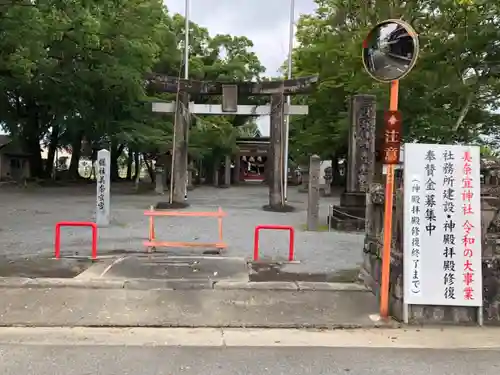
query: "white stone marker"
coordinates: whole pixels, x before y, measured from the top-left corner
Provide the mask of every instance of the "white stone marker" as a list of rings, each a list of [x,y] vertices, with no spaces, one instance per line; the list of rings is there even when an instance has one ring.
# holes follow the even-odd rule
[[[96,224],[100,227],[108,226],[110,222],[110,151],[101,148],[97,155],[96,169],[97,181],[96,208]]]

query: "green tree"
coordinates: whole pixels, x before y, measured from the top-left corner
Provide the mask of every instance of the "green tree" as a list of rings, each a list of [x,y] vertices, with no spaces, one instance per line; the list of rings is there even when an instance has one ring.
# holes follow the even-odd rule
[[[158,0],[88,1],[84,2],[49,0],[42,0],[35,3],[15,3],[5,9],[0,18],[0,27],[7,36],[0,41],[0,63],[3,74],[1,106],[3,115],[2,122],[11,134],[20,138],[31,157],[30,164],[33,176],[42,178],[51,167],[51,159],[44,172],[40,154],[40,143],[44,138],[51,146],[52,159],[55,147],[64,141],[72,145],[73,156],[70,170],[77,172],[81,141],[117,143],[116,135],[121,133],[118,125],[132,105],[144,97],[143,74],[150,70],[159,55],[164,15],[163,4]],[[112,159],[116,161],[118,156],[116,152]]]
[[[34,2],[20,0],[0,6],[0,106],[0,124],[11,136],[18,139],[30,156],[31,176],[46,177],[51,173],[55,151],[58,147],[70,148],[73,154],[69,175],[76,176],[83,145],[93,158],[100,147],[107,147],[111,150],[112,178],[118,178],[118,160],[125,150],[136,158],[139,153],[150,155],[167,150],[172,138],[172,116],[151,113],[151,102],[159,100],[175,100],[175,95],[151,92],[144,80],[146,74],[154,72],[178,76],[182,70],[184,19],[179,15],[170,15],[160,0],[98,0],[79,1],[41,0]],[[264,69],[251,49],[253,43],[245,37],[222,35],[211,37],[207,30],[191,22],[190,29],[190,73],[193,79],[208,79],[244,80],[256,78]],[[193,135],[193,153],[200,149],[229,151],[235,148],[235,136],[227,136],[241,120],[233,117],[223,118],[205,118],[213,125],[199,129],[196,125],[194,132],[209,132],[205,138]],[[49,148],[48,158],[45,168],[42,162],[40,151],[41,142]],[[219,98],[205,98],[206,102]],[[207,145],[207,139],[215,142]]]
[[[377,23],[387,18],[401,18],[411,23],[419,33],[421,52],[415,70],[400,83],[400,107],[405,127],[404,139],[410,141],[415,140],[433,142],[480,142],[480,136],[498,134],[499,116],[490,110],[497,107],[499,75],[498,40],[500,36],[500,5],[493,1],[476,1],[474,5],[453,0],[368,1],[360,0],[316,0],[318,7],[315,14],[301,16],[297,28],[298,47],[293,52],[293,76],[320,75],[320,84],[312,95],[294,99],[310,106],[309,116],[292,120],[291,130],[292,149],[303,157],[314,152],[324,156],[346,152],[348,128],[347,115],[347,97],[358,93],[373,94],[377,96],[379,109],[388,108],[389,86],[373,81],[364,71],[361,60],[361,46],[370,29]]]

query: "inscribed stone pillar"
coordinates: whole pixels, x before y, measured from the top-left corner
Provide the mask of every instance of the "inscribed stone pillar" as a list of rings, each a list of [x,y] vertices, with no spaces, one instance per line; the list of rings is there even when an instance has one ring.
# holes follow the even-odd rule
[[[155,177],[155,193],[160,194],[164,194],[164,190],[168,185],[167,180],[168,170],[167,165],[168,167],[168,162],[167,155],[165,154],[159,156],[155,164],[155,171],[154,169]]]
[[[157,163],[155,166],[155,171],[154,169],[155,177],[155,193],[160,194],[164,194],[164,186],[165,179],[164,181],[165,172],[164,174],[165,169],[161,164]]]
[[[384,110],[376,110],[376,122],[375,139],[375,143],[376,157],[374,165],[374,170],[373,183],[385,183],[385,178],[383,172],[383,146],[385,139],[384,135],[385,131]]]
[[[307,219],[307,230],[312,231],[317,231],[319,224],[319,210],[320,188],[320,167],[321,161],[319,155],[313,155],[310,157],[309,176],[308,198]]]
[[[174,182],[173,201],[177,203],[184,202],[186,192],[187,170],[187,158],[188,146],[187,142],[188,124],[188,102],[189,98],[187,93],[180,92],[179,99],[175,114],[176,118],[175,123],[175,142],[174,146],[175,150],[174,161],[174,169],[173,174]]]
[[[270,137],[270,148],[269,152],[271,173],[270,172],[269,191],[269,204],[270,208],[277,208],[284,207],[285,204],[283,194],[284,181],[283,180],[283,144],[284,128],[284,118],[283,114],[284,106],[284,98],[283,94],[280,93],[271,95]]]
[[[225,156],[224,169],[224,183],[225,187],[229,187],[231,183],[231,155],[227,155]]]
[[[371,95],[356,95],[351,98],[350,105],[350,128],[347,179],[347,193],[366,192],[370,183],[372,182],[375,162],[375,145],[376,113],[376,97]]]
[[[111,164],[110,159],[110,152],[105,149],[101,149],[97,155],[97,175],[96,208],[96,224],[100,227],[108,226],[110,222],[110,168]]]
[[[302,166],[301,169],[301,184],[299,187],[299,192],[301,192],[303,193],[308,191],[309,183],[309,166]]]
[[[218,160],[214,162],[213,167],[213,186],[215,187],[219,187],[219,183],[220,167],[220,163]]]
[[[324,175],[325,184],[324,189],[324,195],[327,196],[331,196],[331,185],[333,181],[333,167],[330,166],[330,167],[325,168]]]

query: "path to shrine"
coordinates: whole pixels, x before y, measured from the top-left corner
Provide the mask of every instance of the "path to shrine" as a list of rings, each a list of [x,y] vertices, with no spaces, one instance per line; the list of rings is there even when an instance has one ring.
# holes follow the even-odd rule
[[[304,228],[307,206],[307,194],[298,192],[297,187],[290,187],[288,201],[297,209],[292,213],[280,213],[264,212],[261,207],[267,203],[268,191],[265,186],[242,186],[220,189],[209,187],[200,187],[189,193],[190,211],[215,211],[219,205],[228,215],[224,220],[224,239],[228,246],[225,256],[250,259],[253,251],[253,235],[255,226],[261,224],[293,225],[296,231],[296,259],[301,261],[300,265],[288,265],[291,271],[322,273],[333,275],[356,269],[361,261],[363,238],[361,234],[332,232],[306,232]],[[54,226],[57,221],[94,221],[95,185],[68,187],[21,188],[1,187],[0,192],[0,256],[12,259],[20,256],[37,255],[49,256],[53,255]],[[111,200],[111,226],[99,230],[99,255],[144,251],[143,242],[147,237],[148,223],[143,214],[145,209],[168,196],[160,197],[152,193],[132,194],[130,185],[114,184]],[[214,218],[169,218],[156,219],[156,232],[159,240],[216,242],[217,224]],[[63,255],[90,255],[90,228],[64,228],[61,241]],[[261,258],[286,259],[288,248],[288,233],[284,231],[265,231],[261,235]],[[322,198],[320,206],[320,219],[325,226],[328,204],[338,204],[338,197]],[[175,255],[199,254],[201,250],[173,249]],[[4,269],[1,276],[7,276]]]

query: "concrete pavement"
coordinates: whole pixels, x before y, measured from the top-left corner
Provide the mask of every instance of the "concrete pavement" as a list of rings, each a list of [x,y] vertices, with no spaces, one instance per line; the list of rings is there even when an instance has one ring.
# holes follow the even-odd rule
[[[157,327],[254,327],[297,328],[309,327],[322,328],[349,328],[383,326],[392,326],[390,322],[386,324],[375,317],[378,311],[377,300],[368,291],[330,290],[307,290],[215,289],[169,290],[87,289],[67,287],[59,288],[3,288],[0,303],[0,326],[56,326],[73,327],[77,326],[128,327],[142,326]]]
[[[378,310],[376,298],[361,284],[302,281],[317,278],[319,274],[300,273],[280,273],[280,263],[260,263],[260,269],[250,266],[245,258],[218,256],[181,256],[142,253],[133,255],[119,255],[103,258],[96,262],[85,262],[78,269],[78,274],[68,272],[67,277],[58,278],[0,277],[0,288],[2,295],[0,302],[0,326],[22,325],[27,326],[116,326],[195,327],[304,327],[327,328],[373,327],[386,324],[372,317]],[[52,269],[55,275],[61,274],[61,269],[65,266],[76,271],[74,261],[79,259],[50,259],[39,257],[39,268],[35,257],[26,259],[26,264],[18,260],[14,269],[48,273]],[[269,265],[278,267],[269,275],[267,269]],[[257,275],[259,282],[251,281]]]
[[[303,347],[358,348],[428,349],[485,349],[500,350],[500,328],[458,327],[436,327],[418,328],[410,327],[398,330],[381,328],[329,330],[288,329],[188,328],[151,328],[137,327],[131,328],[59,327],[0,327],[0,345],[21,345],[86,346],[177,346],[200,347]]]
[[[500,335],[496,332],[496,346],[485,349],[468,349],[435,345],[422,349],[424,345],[439,342],[442,336],[457,338],[478,335],[470,331],[451,332],[446,329],[431,333],[411,331],[405,338],[425,337],[417,347],[395,345],[403,334],[378,330],[379,336],[392,337],[385,340],[388,346],[371,345],[368,339],[378,334],[371,331],[335,331],[331,332],[275,331],[241,331],[225,330],[221,332],[180,331],[172,332],[159,329],[105,330],[74,329],[69,332],[62,332],[58,329],[29,331],[17,328],[8,330],[0,329],[0,373],[7,375],[86,375],[90,374],[109,375],[122,374],[161,375],[184,374],[188,375],[281,374],[293,375],[320,374],[386,375],[410,373],[414,375],[466,375],[475,374],[496,375],[500,368],[498,339]],[[358,344],[350,346],[344,337],[351,335],[349,340]],[[292,337],[301,338],[290,341]]]

